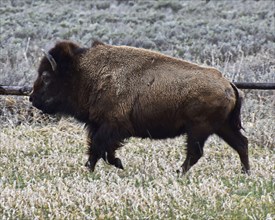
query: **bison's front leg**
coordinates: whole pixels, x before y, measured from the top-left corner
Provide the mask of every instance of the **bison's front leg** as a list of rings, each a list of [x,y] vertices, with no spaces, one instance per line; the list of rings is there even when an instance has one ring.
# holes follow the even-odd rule
[[[94,145],[91,145],[89,148],[88,155],[89,153],[89,158],[85,165],[85,166],[89,168],[89,170],[93,172],[96,164],[99,159],[102,158],[106,161],[106,156],[107,154],[107,159],[108,163],[109,163],[120,169],[124,169],[121,161],[119,158],[115,157],[115,150],[119,147],[116,147],[119,144],[114,144],[115,147],[110,147],[112,148],[108,149],[102,150],[104,149]],[[108,146],[107,144],[103,146]]]
[[[119,158],[115,157],[115,150],[120,147],[119,144],[112,145],[115,146],[110,149],[108,149],[107,154],[107,160],[110,164],[115,166],[116,167],[120,169],[124,169],[121,161]]]
[[[89,157],[88,160],[85,165],[91,172],[93,172],[95,168],[95,166],[97,162],[102,156],[101,154],[104,152],[101,152],[95,144],[91,144],[91,143],[90,139],[88,142],[90,143],[89,146],[88,153]]]
[[[115,157],[115,153],[116,149],[120,147],[120,143],[119,138],[113,131],[109,126],[102,126],[95,132],[89,132],[88,138],[89,148],[88,152],[89,158],[85,165],[87,167],[91,170],[89,171],[94,171],[97,161],[102,158],[103,158],[105,162],[107,160],[112,165],[113,165],[118,168],[123,169],[123,166],[121,161],[119,158]]]

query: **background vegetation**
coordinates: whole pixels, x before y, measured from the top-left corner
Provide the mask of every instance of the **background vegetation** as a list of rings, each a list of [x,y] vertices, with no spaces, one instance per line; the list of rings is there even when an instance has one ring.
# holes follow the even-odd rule
[[[83,165],[87,159],[84,127],[73,120],[47,116],[32,108],[26,98],[0,96],[0,219],[97,219],[275,219],[275,141],[274,137],[275,123],[275,91],[245,91],[245,101],[242,113],[245,130],[245,134],[249,139],[249,144],[252,172],[251,176],[245,176],[240,173],[240,163],[236,153],[216,137],[210,138],[205,147],[205,155],[193,169],[185,176],[177,176],[175,170],[179,168],[185,157],[185,136],[163,141],[152,141],[148,139],[129,139],[125,146],[119,152],[126,169],[121,171],[100,162],[94,174],[87,172]],[[36,71],[42,54],[40,48],[50,49],[58,40],[69,39],[89,48],[94,38],[110,44],[143,47],[201,64],[215,67],[222,71],[226,77],[233,81],[258,82],[275,82],[275,2],[271,0],[209,1],[175,1],[171,0],[149,1],[118,1],[83,0],[79,1],[67,0],[62,1],[46,0],[1,0],[0,8],[0,85],[31,85],[36,76]]]

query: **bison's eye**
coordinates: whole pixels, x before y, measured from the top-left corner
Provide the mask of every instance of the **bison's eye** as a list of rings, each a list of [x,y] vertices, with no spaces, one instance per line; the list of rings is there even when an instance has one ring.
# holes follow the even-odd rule
[[[49,84],[51,80],[51,76],[50,76],[49,72],[43,72],[41,76],[41,78],[43,82],[43,83],[48,84]]]

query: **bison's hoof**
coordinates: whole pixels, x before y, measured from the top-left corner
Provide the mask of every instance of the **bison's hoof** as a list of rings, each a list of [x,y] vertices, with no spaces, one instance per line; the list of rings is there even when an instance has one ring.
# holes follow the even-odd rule
[[[176,172],[178,177],[185,175],[184,174],[183,170],[177,169]]]
[[[85,164],[85,168],[86,166],[89,170],[89,171],[93,172],[94,170],[94,166],[92,166],[91,162],[88,160]]]
[[[251,175],[251,171],[246,169],[242,169],[241,172],[242,174]]]
[[[115,165],[114,163],[115,167],[116,167],[120,169],[124,169],[124,168],[120,159],[119,158],[115,158]]]
[[[176,172],[178,176],[184,176],[186,173],[187,172],[183,169],[177,169]]]

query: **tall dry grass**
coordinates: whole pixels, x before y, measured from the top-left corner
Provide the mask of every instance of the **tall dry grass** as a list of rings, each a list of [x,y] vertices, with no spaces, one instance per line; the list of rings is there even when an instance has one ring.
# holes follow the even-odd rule
[[[121,171],[100,161],[94,173],[88,172],[83,166],[86,160],[85,133],[81,125],[63,119],[56,124],[49,124],[44,126],[20,125],[13,129],[3,128],[0,137],[1,153],[0,162],[1,186],[0,197],[0,212],[3,219],[126,219],[271,219],[275,217],[274,201],[275,183],[274,165],[275,155],[274,149],[257,146],[250,147],[250,155],[252,171],[251,175],[247,176],[240,173],[240,162],[236,153],[224,143],[213,137],[207,144],[204,156],[194,168],[185,176],[178,176],[176,172],[185,158],[184,147],[185,139],[181,137],[162,141],[152,141],[148,139],[130,139],[125,146],[118,152],[125,166],[125,170]]]

